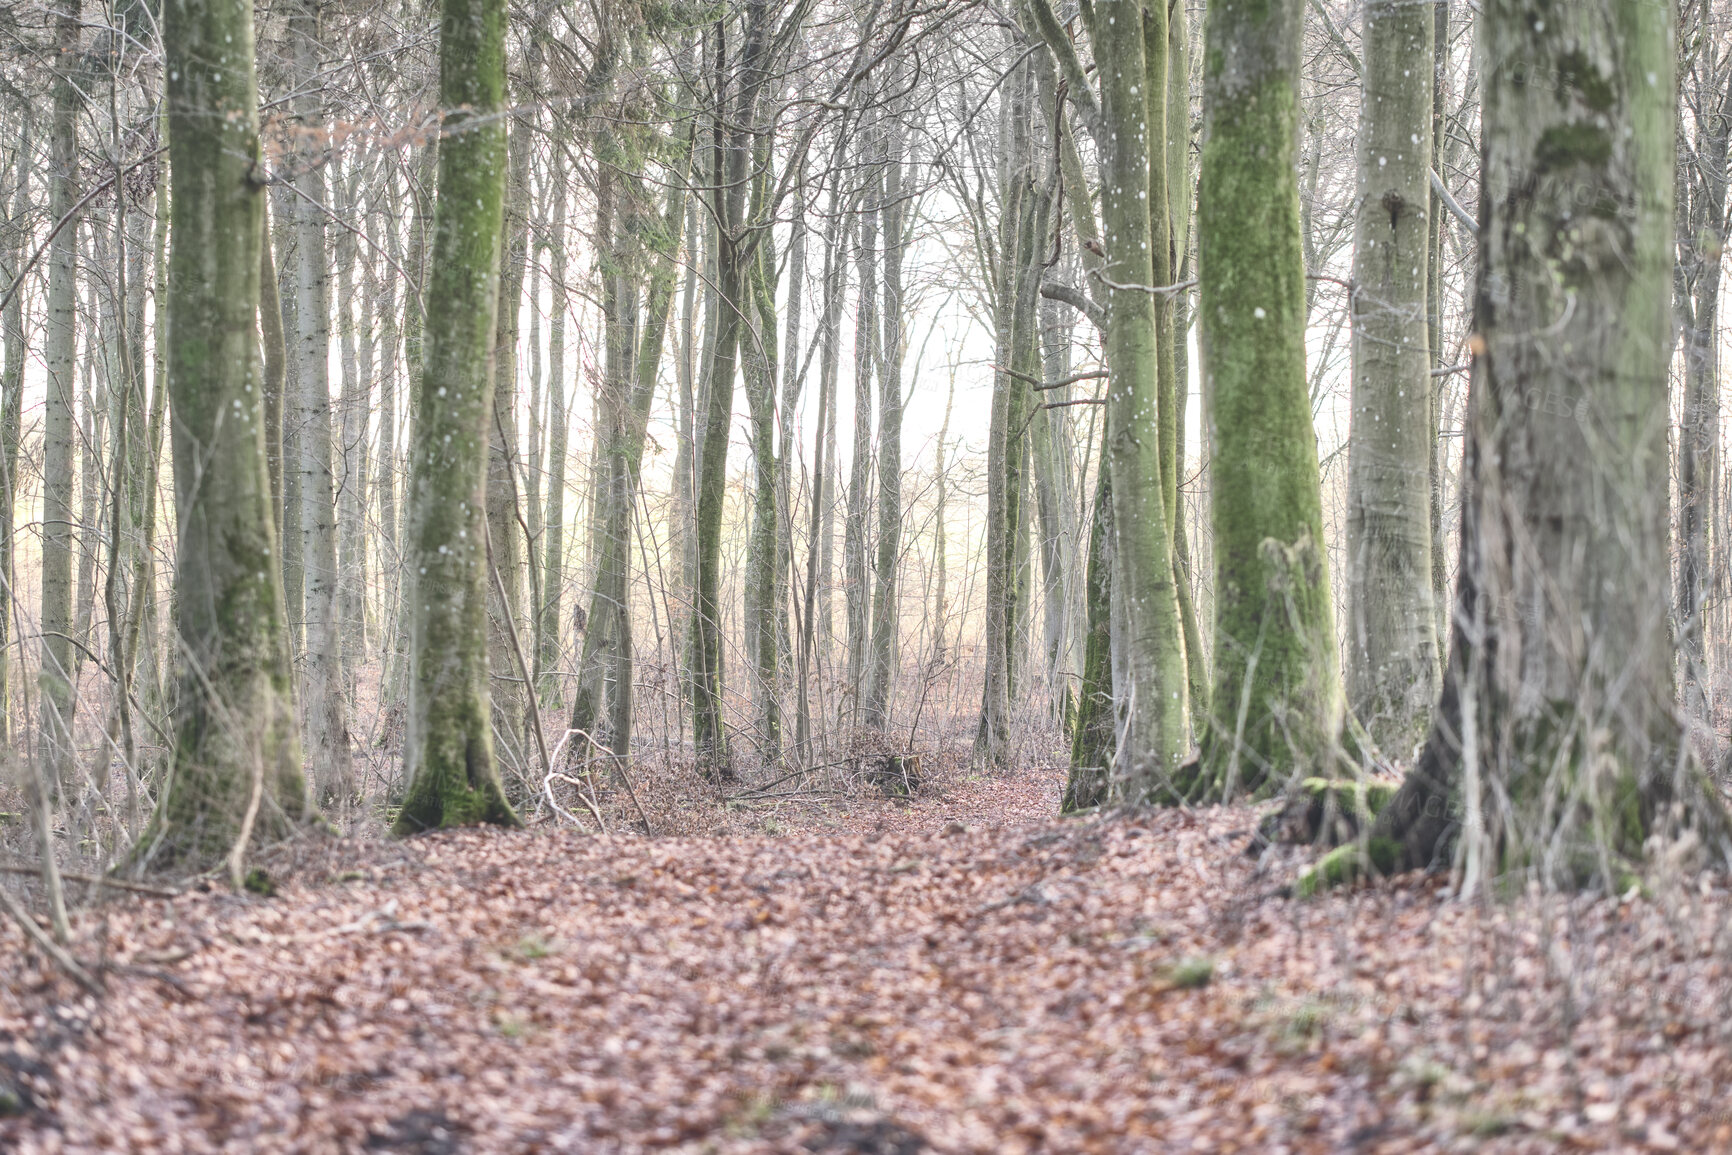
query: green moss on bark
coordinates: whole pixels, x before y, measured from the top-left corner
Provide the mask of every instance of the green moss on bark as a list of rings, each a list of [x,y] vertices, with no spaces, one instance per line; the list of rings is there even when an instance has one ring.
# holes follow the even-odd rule
[[[516,826],[518,820],[504,798],[494,758],[488,674],[486,477],[493,396],[492,366],[498,304],[499,267],[506,174],[506,132],[496,113],[505,104],[504,0],[444,0],[441,17],[440,99],[446,115],[441,145],[423,354],[412,433],[409,544],[412,589],[411,692],[406,757],[410,788],[393,830],[397,835],[482,822]]]
[[[1305,298],[1296,167],[1302,0],[1212,0],[1208,9],[1205,67],[1205,134],[1199,195],[1200,314],[1209,431],[1213,443],[1211,487],[1216,568],[1216,612],[1211,726],[1201,738],[1201,764],[1193,798],[1224,799],[1317,764],[1339,727],[1340,697],[1328,576],[1324,557],[1318,460],[1305,372]]]

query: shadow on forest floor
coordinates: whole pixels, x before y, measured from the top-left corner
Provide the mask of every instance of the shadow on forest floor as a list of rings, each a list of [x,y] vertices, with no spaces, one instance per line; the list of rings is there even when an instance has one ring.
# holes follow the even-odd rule
[[[456,832],[399,843],[336,841],[301,857],[270,900],[213,891],[92,906],[78,915],[76,953],[102,962],[109,994],[90,1000],[26,948],[16,926],[1,928],[0,1022],[1,1147],[8,1150],[755,1151],[1312,1151],[1732,1149],[1732,1014],[1726,973],[1732,906],[1722,885],[1653,899],[1541,898],[1488,907],[1444,901],[1441,880],[1410,877],[1305,903],[1279,896],[1294,860],[1257,865],[1240,853],[1257,819],[1248,807],[1056,820],[1057,771],[952,779],[936,797],[778,809],[775,829],[723,837],[588,837],[570,831]]]

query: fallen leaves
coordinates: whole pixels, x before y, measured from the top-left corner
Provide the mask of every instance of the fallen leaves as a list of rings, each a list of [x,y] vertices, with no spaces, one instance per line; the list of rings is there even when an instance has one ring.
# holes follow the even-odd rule
[[[0,973],[0,1075],[22,1112],[0,1122],[6,1150],[468,1151],[1346,1151],[1629,1149],[1712,1151],[1731,1146],[1727,896],[1718,889],[1647,902],[1533,896],[1502,907],[1444,902],[1434,881],[1409,879],[1302,903],[1276,896],[1290,862],[1259,868],[1237,853],[1253,818],[1245,810],[1169,811],[1080,821],[1051,819],[1055,777],[1032,773],[955,784],[948,797],[811,823],[840,833],[661,839],[467,831],[396,844],[357,845],[329,872],[286,878],[274,900],[218,894],[129,899],[82,915],[76,952],[108,959],[106,998],[88,999],[40,958]],[[0,957],[25,958],[23,935],[6,927]]]

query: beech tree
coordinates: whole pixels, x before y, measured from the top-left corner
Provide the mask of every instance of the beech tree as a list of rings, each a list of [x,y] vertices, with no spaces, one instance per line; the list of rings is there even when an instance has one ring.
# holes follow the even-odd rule
[[[488,656],[487,482],[494,415],[494,360],[506,189],[507,135],[504,122],[506,6],[502,0],[441,0],[439,94],[443,114],[423,341],[410,449],[408,572],[412,624],[409,729],[405,744],[405,774],[411,784],[393,829],[399,835],[478,822],[514,825],[519,821],[504,795],[494,755]]]
[[[235,869],[252,840],[279,838],[307,815],[268,473],[257,317],[264,213],[253,47],[253,6],[249,0],[167,0],[164,7],[172,227],[167,378],[174,416],[172,440],[177,523],[176,624],[180,653],[173,767],[139,855],[156,866],[196,870],[227,858]]]
[[[1341,696],[1323,526],[1317,449],[1307,386],[1305,344],[1306,301],[1296,165],[1303,0],[1212,0],[1208,10],[1204,64],[1204,135],[1198,201],[1201,346],[1211,452],[1211,487],[1216,610],[1210,724],[1201,737],[1200,766],[1179,792],[1192,799],[1222,800],[1280,785],[1288,774],[1321,765],[1340,722]]]
[[[1482,193],[1460,560],[1448,670],[1425,750],[1372,833],[1368,855],[1377,868],[1424,867],[1460,850],[1464,890],[1513,870],[1562,887],[1591,882],[1619,889],[1651,833],[1675,832],[1680,818],[1717,839],[1726,833],[1722,803],[1680,750],[1667,567],[1670,539],[1667,436],[1674,209],[1674,32],[1671,5],[1595,0],[1551,8],[1543,22],[1520,0],[1490,0],[1482,12],[1477,49],[1483,88]]]
[[[1397,0],[1372,0],[1364,6],[1353,298],[1353,367],[1345,589],[1347,612],[1347,704],[1387,756],[1406,756],[1423,733],[1441,671],[1432,586],[1432,395],[1428,305],[1432,94],[1435,23],[1427,8]]]

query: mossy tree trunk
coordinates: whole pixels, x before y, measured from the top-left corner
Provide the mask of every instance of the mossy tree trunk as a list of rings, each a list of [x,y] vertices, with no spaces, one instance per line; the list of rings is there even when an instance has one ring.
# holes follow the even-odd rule
[[[398,835],[479,822],[515,825],[518,820],[505,799],[494,757],[488,653],[487,479],[493,428],[494,360],[508,147],[504,121],[506,5],[503,0],[442,0],[440,33],[440,103],[446,114],[438,158],[438,181],[410,452],[408,551],[411,634],[410,714],[405,756],[409,791],[393,829]]]
[[[1102,262],[1090,275],[1105,291],[1104,330],[1108,370],[1102,494],[1111,508],[1097,511],[1089,579],[1089,637],[1085,646],[1083,692],[1073,741],[1072,778],[1064,804],[1070,809],[1118,798],[1135,801],[1160,794],[1188,750],[1186,659],[1173,560],[1173,527],[1177,506],[1177,386],[1172,309],[1174,256],[1168,149],[1170,25],[1168,6],[1125,1],[1097,5],[1088,19],[1099,96],[1046,3],[1032,3],[1031,10],[1095,139],[1101,166]],[[1098,702],[1110,677],[1118,736],[1109,775],[1103,772]],[[1110,531],[1110,551],[1100,535]]]
[[[1721,822],[1719,800],[1696,790],[1691,759],[1680,757],[1667,567],[1655,561],[1669,556],[1668,379],[1674,190],[1673,6],[1596,0],[1551,6],[1543,21],[1520,0],[1492,0],[1484,5],[1478,43],[1483,109],[1481,224],[1458,589],[1444,690],[1423,755],[1378,823],[1372,846],[1383,867],[1441,864],[1460,835],[1465,891],[1494,874],[1524,869],[1549,885],[1622,884],[1624,866],[1676,812]]]
[[[1319,467],[1306,378],[1305,324],[1307,312],[1297,176],[1298,123],[1303,0],[1212,0],[1208,6],[1204,70],[1205,127],[1198,198],[1200,313],[1207,420],[1212,444],[1211,483],[1216,612],[1211,724],[1202,737],[1199,770],[1180,790],[1194,800],[1230,799],[1245,791],[1266,791],[1319,762],[1335,739],[1342,709],[1322,523]]]
[[[237,863],[247,841],[279,838],[306,814],[266,453],[257,319],[265,195],[255,179],[260,155],[253,48],[253,6],[250,0],[167,0],[163,13],[173,228],[166,369],[173,414],[172,439],[178,533],[175,601],[180,660],[173,763],[149,832],[142,841],[155,865],[198,870],[224,859]]]
[[[566,461],[569,439],[565,355],[568,303],[565,280],[567,271],[565,247],[568,197],[566,183],[556,178],[550,236],[550,305],[548,355],[549,418],[547,440],[547,479],[543,523],[544,545],[542,593],[536,624],[536,655],[538,690],[545,706],[561,705],[560,682],[554,672],[561,658],[560,615],[563,597],[564,571]]]
[[[1352,297],[1353,363],[1348,489],[1346,575],[1348,704],[1379,749],[1388,756],[1407,756],[1423,734],[1442,674],[1432,586],[1431,465],[1434,443],[1427,282],[1429,273],[1431,137],[1434,23],[1430,9],[1400,0],[1368,0],[1363,12],[1362,90],[1359,125],[1355,254]]]

